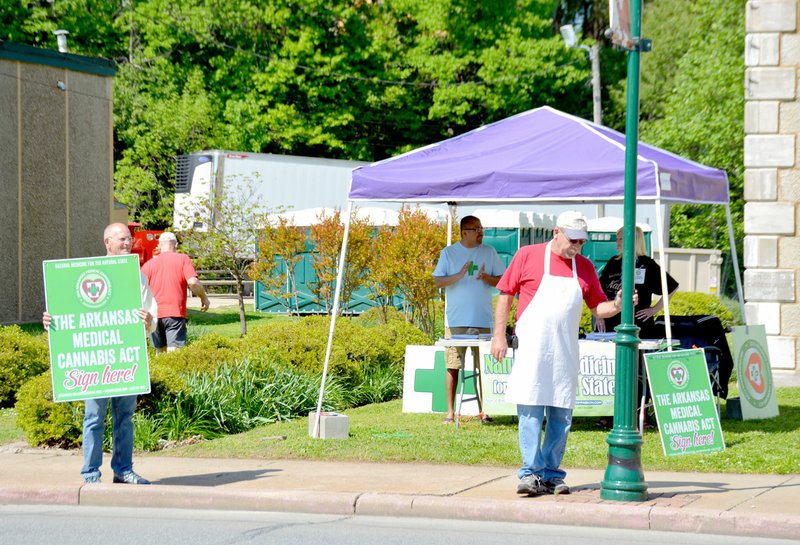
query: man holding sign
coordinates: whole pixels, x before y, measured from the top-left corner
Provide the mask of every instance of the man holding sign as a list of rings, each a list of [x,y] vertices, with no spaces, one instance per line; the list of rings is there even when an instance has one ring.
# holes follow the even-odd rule
[[[103,449],[103,436],[105,419],[109,401],[111,405],[113,429],[113,450],[111,464],[114,475],[113,482],[131,484],[151,484],[133,470],[133,416],[137,399],[137,395],[120,395],[122,396],[86,399],[83,423],[83,441],[84,463],[81,473],[86,483],[100,483]],[[158,313],[157,305],[145,276],[139,272],[142,308],[135,312],[132,319],[121,310],[112,314],[118,322],[142,322],[147,333],[154,331]],[[120,256],[130,254],[132,239],[128,227],[121,223],[113,223],[105,228],[104,241],[108,256]],[[94,360],[104,359],[109,361],[116,360],[115,352],[109,348],[102,346],[91,354],[92,361],[82,361],[76,356],[69,360],[59,357],[58,365],[63,367],[68,365],[74,367],[71,377],[94,376],[82,370],[103,363]],[[71,336],[83,346],[112,345],[121,344],[119,329],[104,329],[98,332],[75,333]],[[52,317],[48,310],[43,315],[43,324],[46,330],[53,328],[52,336],[57,330],[76,329],[74,315]],[[104,379],[111,375],[110,382],[128,382],[127,377],[107,366],[102,374]],[[80,316],[80,322],[108,320],[111,313],[95,312]],[[94,290],[103,293],[111,286],[100,286]],[[60,356],[53,353],[51,341],[51,360]],[[70,293],[59,293],[66,298]]]

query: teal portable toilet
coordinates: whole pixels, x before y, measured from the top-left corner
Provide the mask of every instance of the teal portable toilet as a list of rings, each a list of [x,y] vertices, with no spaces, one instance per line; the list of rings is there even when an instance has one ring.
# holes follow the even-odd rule
[[[598,272],[601,272],[607,262],[617,254],[616,245],[617,240],[616,231],[623,226],[623,218],[607,216],[588,220],[589,239],[582,249],[581,254],[589,258],[594,264]],[[643,231],[648,256],[652,254],[651,243],[652,228],[648,224],[642,223],[636,223]]]
[[[471,215],[478,217],[484,228],[484,238],[483,243],[494,247],[503,263],[508,266],[515,253],[523,246],[551,240],[556,216],[508,209],[477,208],[464,213],[459,213],[459,218]]]

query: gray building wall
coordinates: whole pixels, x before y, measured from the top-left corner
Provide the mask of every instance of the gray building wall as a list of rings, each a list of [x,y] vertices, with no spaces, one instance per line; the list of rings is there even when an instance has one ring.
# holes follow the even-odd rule
[[[0,42],[0,163],[4,166],[0,170],[0,320],[2,324],[38,321],[45,306],[42,272],[42,260],[103,255],[102,233],[113,212],[112,78],[115,70],[110,62],[4,42]]]
[[[800,231],[798,227],[798,205],[800,201],[800,165],[798,161],[798,135],[800,131],[800,104],[797,81],[800,64],[800,36],[798,32],[798,0],[749,0],[746,5],[745,76],[745,177],[744,188],[745,206],[744,223],[745,307],[748,323],[766,325],[772,368],[798,371],[800,364],[800,288],[797,283],[800,266]]]

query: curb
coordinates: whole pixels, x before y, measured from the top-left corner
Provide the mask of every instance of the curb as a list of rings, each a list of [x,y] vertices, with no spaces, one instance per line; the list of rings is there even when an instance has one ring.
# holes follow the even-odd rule
[[[383,516],[433,518],[578,526],[788,539],[797,539],[800,534],[800,516],[768,513],[747,513],[709,509],[677,508],[609,501],[602,503],[539,501],[532,499],[498,500],[447,496],[284,490],[252,491],[230,490],[180,485],[155,485],[139,487],[104,484],[54,486],[47,489],[32,487],[0,487],[0,503],[105,506],[293,512],[347,516]]]
[[[295,491],[266,491],[210,490],[193,486],[175,486],[155,485],[135,487],[129,487],[100,484],[82,487],[79,505],[166,508],[301,512],[319,514],[354,515],[357,494],[352,493]]]
[[[68,485],[55,485],[46,489],[39,487],[0,487],[0,504],[43,504],[66,505],[80,505],[80,486]]]

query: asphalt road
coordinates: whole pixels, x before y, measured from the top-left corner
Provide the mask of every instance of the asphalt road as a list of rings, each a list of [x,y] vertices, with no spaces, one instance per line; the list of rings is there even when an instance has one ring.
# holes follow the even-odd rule
[[[348,544],[415,545],[457,544],[462,545],[642,545],[735,545],[798,545],[798,541],[642,531],[512,523],[472,522],[415,518],[353,517],[283,513],[229,511],[26,505],[0,505],[1,542],[5,544],[48,545],[99,545],[184,544],[188,545],[311,544],[340,545]]]

